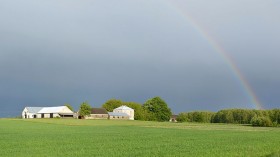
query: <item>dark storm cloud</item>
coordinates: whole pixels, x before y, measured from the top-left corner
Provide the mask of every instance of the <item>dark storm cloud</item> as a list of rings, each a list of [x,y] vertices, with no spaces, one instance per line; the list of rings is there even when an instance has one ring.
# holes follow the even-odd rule
[[[19,1],[2,1],[0,7],[0,62],[1,78],[0,103],[4,110],[0,111],[0,116],[18,115],[24,106],[50,106],[70,103],[77,109],[80,103],[87,100],[94,106],[99,106],[110,98],[118,98],[127,101],[134,101],[142,103],[147,99],[154,96],[162,96],[167,102],[174,112],[194,110],[217,110],[222,108],[245,107],[253,107],[248,96],[224,60],[178,11],[176,7],[165,1],[70,1],[43,1],[33,0]],[[196,21],[202,25],[229,51],[266,108],[277,107],[279,100],[277,96],[279,87],[279,76],[277,72],[279,53],[279,11],[274,7],[278,2],[261,5],[263,1],[253,1],[256,7],[246,6],[233,2],[227,2],[213,1],[207,5],[194,1],[186,1],[181,4],[182,10],[187,9]],[[227,12],[227,16],[221,16],[223,12]],[[243,12],[249,10],[249,15]],[[215,12],[210,12],[211,8]]]

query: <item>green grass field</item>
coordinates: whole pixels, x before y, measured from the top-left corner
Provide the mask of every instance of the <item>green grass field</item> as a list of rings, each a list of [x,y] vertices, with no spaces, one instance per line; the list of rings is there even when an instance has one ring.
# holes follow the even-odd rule
[[[218,124],[177,123],[161,122],[127,121],[101,120],[86,120],[64,119],[36,119],[32,120],[10,119],[0,119],[0,156],[59,156],[82,156],[86,157],[91,156],[182,156],[263,156],[271,155],[278,156],[280,149],[280,128],[257,128],[249,126]]]

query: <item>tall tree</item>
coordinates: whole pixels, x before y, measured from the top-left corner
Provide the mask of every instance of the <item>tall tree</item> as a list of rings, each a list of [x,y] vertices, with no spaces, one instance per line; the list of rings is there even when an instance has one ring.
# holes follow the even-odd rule
[[[79,115],[83,117],[87,115],[90,115],[91,111],[91,106],[87,103],[89,102],[84,102],[82,103],[81,103],[79,111]]]
[[[115,108],[119,107],[124,103],[120,100],[116,99],[111,99],[107,101],[101,106],[104,108],[109,112],[112,112]]]
[[[155,97],[153,98],[148,100],[143,104],[143,108],[147,110],[150,113],[149,118],[148,120],[165,121],[169,121],[170,119],[171,113],[171,109],[170,109],[165,101],[159,97]]]

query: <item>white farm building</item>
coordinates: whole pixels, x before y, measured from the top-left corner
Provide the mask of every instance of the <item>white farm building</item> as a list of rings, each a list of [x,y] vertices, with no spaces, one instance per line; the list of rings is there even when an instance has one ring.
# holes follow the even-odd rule
[[[74,117],[74,112],[70,110],[67,106],[59,106],[55,107],[25,107],[22,113],[22,117],[23,119],[36,118],[48,118],[65,117]]]
[[[131,108],[124,105],[122,106],[121,106],[113,110],[113,113],[124,113],[128,115],[129,116],[129,120],[134,120],[134,109]]]

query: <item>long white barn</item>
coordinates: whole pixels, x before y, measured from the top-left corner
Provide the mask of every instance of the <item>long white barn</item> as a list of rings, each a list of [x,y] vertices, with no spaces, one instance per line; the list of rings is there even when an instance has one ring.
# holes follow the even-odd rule
[[[59,106],[55,107],[25,107],[22,113],[22,117],[23,119],[36,118],[48,118],[65,117],[74,117],[74,112],[70,110],[67,106]]]

